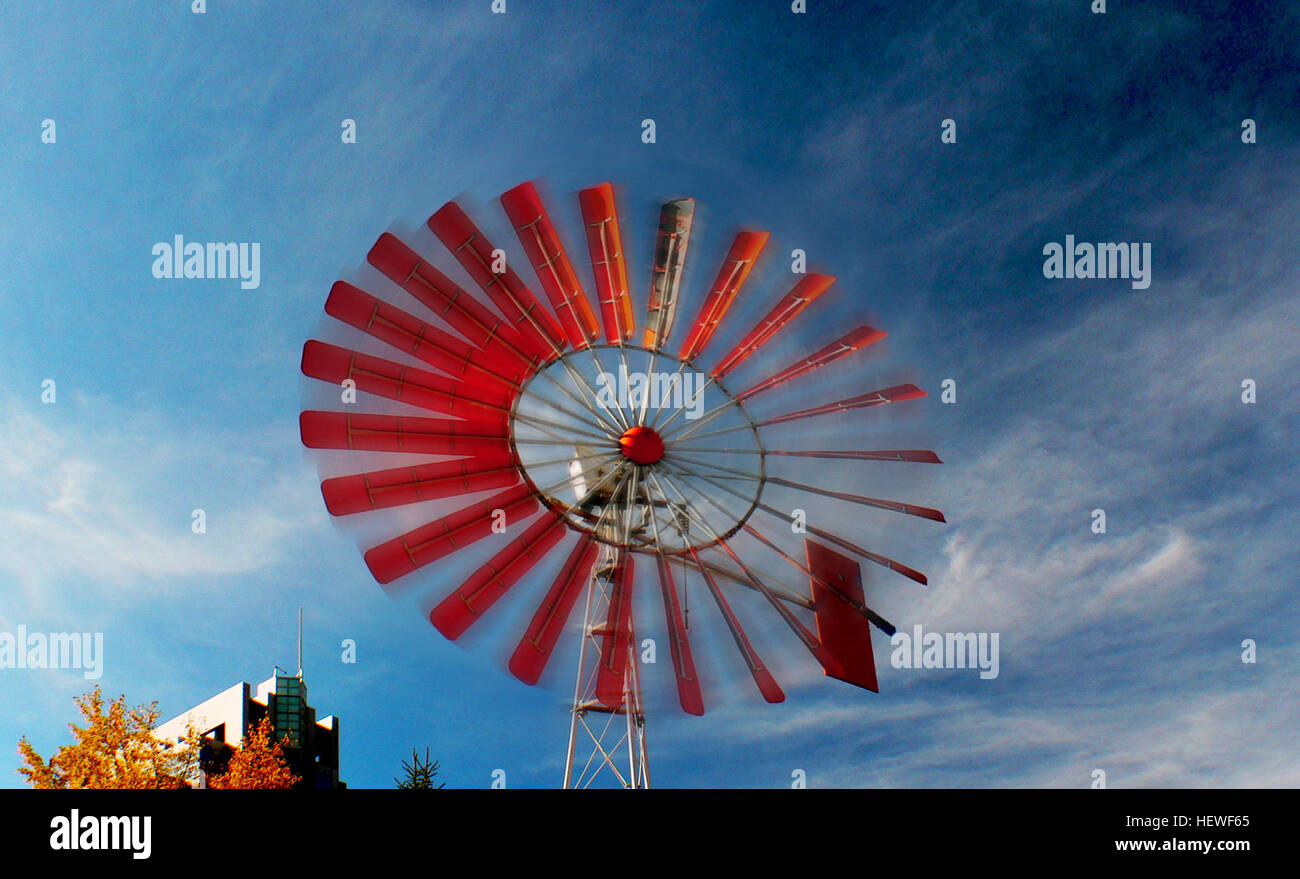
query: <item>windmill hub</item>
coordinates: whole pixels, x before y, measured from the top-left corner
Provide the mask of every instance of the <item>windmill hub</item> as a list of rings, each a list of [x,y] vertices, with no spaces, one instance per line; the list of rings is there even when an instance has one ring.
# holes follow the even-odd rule
[[[663,440],[655,430],[649,427],[641,426],[633,426],[626,430],[619,439],[619,443],[622,454],[633,462],[640,465],[650,465],[658,462],[663,457],[665,449]]]
[[[598,542],[633,551],[674,554],[707,547],[737,531],[755,510],[766,480],[763,449],[745,406],[716,379],[687,383],[682,377],[697,372],[693,364],[661,351],[635,345],[597,344],[560,355],[525,382],[511,412],[509,440],[523,470],[543,502],[566,519],[574,530],[593,534]],[[631,503],[636,515],[619,518],[614,507]],[[608,526],[610,521],[636,524],[626,535]]]

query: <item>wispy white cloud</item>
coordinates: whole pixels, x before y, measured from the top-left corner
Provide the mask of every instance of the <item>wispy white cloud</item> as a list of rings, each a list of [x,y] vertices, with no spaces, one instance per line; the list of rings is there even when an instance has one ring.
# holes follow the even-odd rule
[[[53,583],[76,583],[78,589],[124,596],[163,589],[194,588],[202,578],[251,572],[281,563],[290,537],[322,523],[313,513],[320,504],[310,476],[299,469],[277,470],[276,457],[258,448],[256,437],[198,435],[155,415],[104,401],[70,400],[32,409],[12,399],[4,404],[0,427],[0,566],[38,603]],[[191,530],[193,509],[204,510],[207,533],[196,534]]]

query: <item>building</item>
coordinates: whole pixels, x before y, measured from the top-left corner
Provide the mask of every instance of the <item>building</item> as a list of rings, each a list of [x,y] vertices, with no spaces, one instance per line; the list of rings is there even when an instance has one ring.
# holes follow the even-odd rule
[[[339,778],[339,719],[331,715],[319,720],[307,699],[307,688],[300,674],[292,675],[276,668],[272,677],[253,687],[249,682],[241,682],[156,727],[154,733],[158,738],[169,741],[181,741],[190,725],[204,734],[203,761],[205,772],[219,771],[228,761],[233,749],[242,746],[245,732],[269,714],[277,741],[281,743],[288,764],[302,780],[299,786],[305,789],[339,789],[347,787]]]

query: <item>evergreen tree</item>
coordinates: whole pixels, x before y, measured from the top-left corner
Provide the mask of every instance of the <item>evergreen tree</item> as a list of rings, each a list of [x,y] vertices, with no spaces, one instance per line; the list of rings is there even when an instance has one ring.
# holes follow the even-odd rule
[[[403,761],[402,766],[405,775],[404,779],[395,779],[398,789],[441,789],[445,787],[445,783],[434,784],[434,777],[438,774],[439,764],[437,760],[430,760],[428,747],[426,752],[422,760],[415,749],[412,750],[412,756],[410,761]]]

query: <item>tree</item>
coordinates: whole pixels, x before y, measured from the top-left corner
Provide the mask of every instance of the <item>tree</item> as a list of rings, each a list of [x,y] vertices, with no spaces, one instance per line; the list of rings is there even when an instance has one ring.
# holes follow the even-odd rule
[[[268,716],[263,716],[255,727],[250,727],[245,736],[243,746],[234,751],[224,773],[208,776],[208,787],[214,789],[290,789],[301,780],[287,764],[280,741],[274,741],[274,731]]]
[[[439,770],[439,764],[437,760],[430,761],[428,747],[423,761],[413,747],[411,762],[403,761],[402,766],[405,776],[405,780],[394,779],[399,789],[441,789],[445,787],[445,783],[440,783],[435,786],[433,781]]]
[[[47,763],[24,736],[19,743],[19,751],[26,765],[18,770],[33,787],[40,789],[169,789],[189,787],[198,779],[199,736],[192,728],[177,745],[155,738],[152,729],[158,718],[157,703],[129,708],[123,694],[108,703],[106,712],[102,691],[97,685],[94,690],[74,699],[87,726],[68,725],[74,736],[74,744],[61,746]]]

